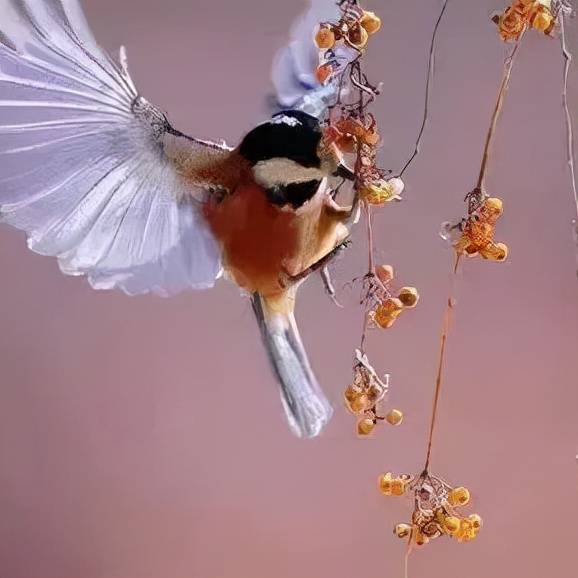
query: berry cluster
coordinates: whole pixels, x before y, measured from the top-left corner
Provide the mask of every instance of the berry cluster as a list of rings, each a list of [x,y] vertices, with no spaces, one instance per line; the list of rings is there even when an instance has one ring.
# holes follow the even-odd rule
[[[413,545],[422,546],[431,540],[444,535],[454,538],[461,542],[471,541],[476,538],[482,526],[482,520],[479,515],[473,514],[466,517],[460,515],[459,509],[469,504],[470,500],[470,492],[464,487],[452,487],[442,480],[425,472],[416,479],[409,475],[393,476],[390,472],[379,476],[379,488],[382,494],[389,496],[411,495],[415,504],[411,524],[403,523],[395,526],[394,533],[398,538],[407,538]]]
[[[381,26],[381,20],[375,13],[359,8],[346,11],[338,23],[321,23],[315,37],[315,43],[320,50],[333,50],[339,42],[360,51],[366,47],[370,35],[374,34],[380,30]]]
[[[552,11],[552,4],[551,0],[513,0],[513,3],[505,10],[503,14],[494,16],[494,20],[498,26],[500,36],[505,41],[517,41],[528,28],[533,28],[542,32],[548,35],[552,33],[555,27],[556,19]]]
[[[362,438],[370,435],[379,421],[385,421],[394,426],[400,425],[403,420],[403,412],[394,409],[384,416],[380,416],[378,406],[385,398],[389,389],[389,375],[385,376],[385,382],[380,379],[374,369],[370,364],[366,355],[357,350],[353,373],[354,373],[353,383],[347,387],[344,393],[345,405],[350,412],[359,417],[357,428],[358,433]]]
[[[392,327],[399,316],[405,309],[412,309],[417,306],[419,299],[419,293],[415,287],[402,287],[395,297],[390,285],[394,278],[394,271],[392,267],[388,265],[382,265],[375,268],[375,276],[370,280],[371,286],[368,295],[375,304],[369,313],[369,319],[374,327],[385,329]]]
[[[326,131],[326,137],[344,153],[357,154],[356,173],[356,178],[360,199],[371,205],[379,206],[394,200],[401,200],[401,195],[404,189],[404,184],[401,178],[386,178],[386,173],[377,167],[377,150],[381,141],[374,118],[370,115],[366,116],[365,125],[362,120],[346,113],[341,118],[330,125]]]
[[[484,259],[501,262],[507,259],[508,253],[508,247],[503,243],[494,243],[494,234],[496,222],[503,213],[503,203],[499,198],[491,197],[485,197],[479,203],[479,205],[460,226],[461,236],[452,244],[459,255],[473,256],[479,255]]]

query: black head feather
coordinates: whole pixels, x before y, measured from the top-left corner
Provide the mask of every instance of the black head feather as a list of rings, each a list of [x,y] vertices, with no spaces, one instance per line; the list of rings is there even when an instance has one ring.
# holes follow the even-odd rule
[[[291,160],[306,168],[319,167],[321,162],[318,156],[318,147],[322,137],[322,132],[318,119],[301,111],[290,110],[277,113],[268,121],[256,127],[245,136],[240,146],[240,154],[253,165],[274,158],[283,158]]]

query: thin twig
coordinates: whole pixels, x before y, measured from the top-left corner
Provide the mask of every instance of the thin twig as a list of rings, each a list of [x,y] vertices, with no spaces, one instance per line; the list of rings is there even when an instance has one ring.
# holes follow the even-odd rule
[[[574,226],[574,240],[578,243],[578,190],[576,178],[575,163],[575,150],[572,119],[568,103],[568,81],[570,68],[572,60],[572,55],[567,46],[566,40],[565,19],[564,12],[560,11],[560,36],[562,52],[564,59],[564,68],[562,98],[563,107],[565,115],[565,119],[567,136],[567,149],[568,163],[570,171],[572,192],[576,210],[576,218],[573,222]],[[578,264],[578,246],[576,256]]]
[[[446,348],[454,302],[455,281],[460,261],[459,253],[456,258],[452,273],[450,292],[448,297],[443,321],[438,366],[434,396],[432,407],[432,411],[424,470],[424,475],[428,474],[431,457],[435,428],[437,421],[438,408],[441,391]]]
[[[486,173],[489,157],[489,153],[504,100],[509,83],[514,60],[520,45],[520,41],[522,36],[516,43],[510,54],[505,60],[502,80],[493,114],[491,120],[489,129],[487,134],[477,186],[477,189],[484,191],[484,186]]]
[[[420,152],[421,143],[425,130],[429,116],[430,96],[430,89],[433,76],[435,57],[437,36],[440,25],[446,10],[447,6],[449,0],[444,0],[441,10],[435,25],[431,41],[427,74],[425,96],[425,102],[423,118],[420,130],[415,144],[415,148],[412,154],[398,175],[400,179]]]

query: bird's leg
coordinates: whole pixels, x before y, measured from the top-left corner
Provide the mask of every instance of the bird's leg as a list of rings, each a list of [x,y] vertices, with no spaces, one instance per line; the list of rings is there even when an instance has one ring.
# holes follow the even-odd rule
[[[351,221],[356,224],[359,219],[359,197],[358,188],[354,186],[354,197],[351,206],[342,206],[338,205],[333,196],[329,197],[327,204],[328,211],[337,217],[340,221],[345,223]],[[355,172],[346,165],[342,159],[334,175],[343,179],[343,182],[348,181],[354,183],[356,178]]]
[[[320,270],[320,275],[327,293],[335,305],[341,308],[343,307],[338,301],[336,297],[336,292],[332,281],[330,272],[327,265],[324,265]]]
[[[283,277],[280,281],[283,287],[287,287],[303,280],[313,273],[314,273],[325,267],[343,250],[344,250],[349,243],[349,239],[346,239],[341,242],[331,251],[326,255],[301,272],[295,275],[292,275],[285,271]]]

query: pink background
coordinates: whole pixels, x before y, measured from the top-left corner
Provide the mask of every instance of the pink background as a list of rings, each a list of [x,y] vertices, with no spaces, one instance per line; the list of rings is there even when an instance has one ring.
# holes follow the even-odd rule
[[[360,328],[357,288],[341,290],[366,265],[362,231],[358,231],[355,244],[335,267],[335,280],[346,309],[333,308],[316,278],[303,289],[298,309],[302,333],[317,371],[337,409],[334,421],[321,439],[305,443],[289,435],[248,302],[239,297],[236,288],[223,282],[213,291],[164,300],[92,292],[84,281],[61,276],[54,261],[28,253],[18,232],[0,229],[0,323],[0,578],[348,578],[359,575],[401,576],[404,545],[391,535],[392,524],[406,520],[411,503],[378,495],[375,481],[381,471],[418,472],[422,464],[438,348],[438,336],[449,279],[451,252],[436,235],[441,221],[463,214],[462,198],[475,183],[484,135],[500,77],[504,49],[487,15],[504,4],[501,0],[451,2],[441,30],[430,121],[421,156],[408,173],[406,202],[380,211],[375,221],[381,261],[395,264],[400,283],[419,286],[423,298],[418,309],[403,316],[392,331],[371,334],[369,351],[377,367],[393,374],[391,404],[407,412],[402,428],[383,427],[371,442],[356,440],[353,419],[340,406]],[[570,223],[573,211],[566,168],[560,92],[562,65],[558,42],[531,33],[521,49],[497,138],[487,186],[506,201],[497,237],[510,245],[511,259],[504,265],[469,260],[460,276],[457,314],[452,334],[432,468],[452,482],[469,486],[486,525],[477,542],[461,546],[444,538],[415,554],[410,565],[412,577],[459,578],[576,576],[578,497],[578,286]],[[167,110],[176,127],[202,137],[224,137],[233,142],[265,115],[264,97],[271,59],[302,1],[85,0],[88,17],[101,43],[111,51],[126,43],[133,75],[145,96]],[[439,0],[373,0],[386,26],[370,48],[370,77],[385,80],[386,88],[376,110],[386,138],[383,159],[396,170],[409,154],[420,121],[427,50]],[[578,72],[573,71],[573,109],[576,114]]]

